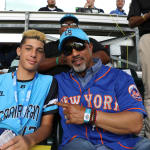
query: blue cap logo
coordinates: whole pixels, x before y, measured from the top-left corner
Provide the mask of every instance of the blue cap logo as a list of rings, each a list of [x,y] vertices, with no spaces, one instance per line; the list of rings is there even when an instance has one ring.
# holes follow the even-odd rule
[[[81,40],[85,41],[89,41],[87,42],[90,43],[89,39],[87,35],[82,29],[78,28],[69,28],[64,32],[63,33],[60,38],[58,49],[60,52],[63,46],[63,43],[67,40],[74,37]]]

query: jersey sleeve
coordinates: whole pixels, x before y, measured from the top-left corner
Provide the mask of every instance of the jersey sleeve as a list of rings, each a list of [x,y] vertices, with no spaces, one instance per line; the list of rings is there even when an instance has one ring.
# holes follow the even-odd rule
[[[119,107],[120,111],[132,111],[142,113],[145,117],[146,115],[145,109],[144,107],[142,98],[136,86],[132,77],[133,76],[131,76],[124,72],[120,70],[119,71],[116,81],[115,88],[116,97]]]
[[[58,96],[57,98],[58,92],[58,87],[57,80],[54,78],[53,78],[50,88],[49,92],[44,104],[43,111],[44,116],[45,114],[49,114],[56,113],[58,110],[58,106],[54,104],[56,103],[54,102],[58,102]]]

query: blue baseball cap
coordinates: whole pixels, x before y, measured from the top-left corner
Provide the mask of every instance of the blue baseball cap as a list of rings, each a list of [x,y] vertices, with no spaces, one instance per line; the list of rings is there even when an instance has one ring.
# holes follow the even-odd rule
[[[63,16],[60,20],[60,24],[64,23],[65,21],[69,19],[74,21],[75,23],[79,24],[79,21],[77,17],[76,17],[72,14],[67,14]]]
[[[69,28],[65,31],[64,31],[60,38],[59,43],[58,50],[61,51],[63,46],[63,43],[67,40],[74,37],[75,38],[85,41],[89,41],[87,42],[90,43],[89,39],[87,35],[82,29],[78,28]]]

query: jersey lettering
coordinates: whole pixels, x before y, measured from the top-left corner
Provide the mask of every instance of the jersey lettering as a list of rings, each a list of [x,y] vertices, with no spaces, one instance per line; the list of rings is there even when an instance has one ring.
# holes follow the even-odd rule
[[[89,95],[84,95],[86,102],[87,100],[88,106],[88,107],[92,107],[92,102],[91,104],[92,98],[92,94],[87,94]]]
[[[104,96],[104,105],[103,109],[111,110],[112,109],[111,106],[112,101],[113,101],[111,96],[107,95],[108,96]]]
[[[69,97],[69,99],[71,104],[79,104],[80,102],[81,95],[80,97],[80,95],[78,96]]]
[[[30,105],[28,106],[24,115],[24,116],[23,115],[23,106],[21,105],[17,105],[19,106],[14,106],[10,108],[8,108],[2,111],[0,111],[0,120],[3,120],[9,118],[18,118],[22,116],[25,117],[23,118],[29,118],[37,121],[39,116],[40,108],[40,107],[35,105],[34,107],[34,105]]]
[[[101,107],[102,103],[102,99],[101,95],[96,95],[94,98],[94,107],[98,109],[99,108]]]

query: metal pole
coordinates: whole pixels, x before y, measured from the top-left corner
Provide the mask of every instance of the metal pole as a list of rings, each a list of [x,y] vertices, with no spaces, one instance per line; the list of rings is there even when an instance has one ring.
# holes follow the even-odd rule
[[[30,13],[29,12],[25,12],[25,26],[24,31],[28,30],[29,26],[29,17]]]
[[[137,58],[137,68],[139,71],[141,67],[140,66],[139,52],[138,44],[139,42],[139,31],[137,26],[135,29],[135,45]]]

